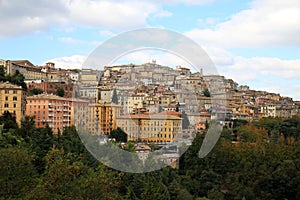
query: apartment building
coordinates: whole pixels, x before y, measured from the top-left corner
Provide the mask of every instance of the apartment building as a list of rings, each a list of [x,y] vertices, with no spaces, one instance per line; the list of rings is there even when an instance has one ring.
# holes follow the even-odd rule
[[[16,119],[16,122],[20,125],[21,125],[21,121],[23,118],[25,114],[26,102],[25,97],[25,93],[21,86],[14,85],[7,82],[1,82],[0,85],[0,113],[1,115],[6,111],[10,112]]]
[[[31,96],[27,98],[26,115],[35,117],[35,124],[37,128],[43,128],[48,124],[50,128],[52,128],[53,134],[57,134],[59,130],[62,131],[66,127],[72,125],[71,116],[71,100],[69,99],[50,94],[40,94],[38,95]]]
[[[162,113],[152,114],[147,113],[139,114],[123,115],[117,118],[117,123],[120,128],[128,134],[128,140],[134,141],[149,142],[171,142],[176,139],[177,134],[182,131],[182,118],[180,117],[180,113],[175,112],[171,111],[166,111]]]
[[[121,106],[116,105],[109,103],[104,103],[97,103],[89,104],[88,111],[88,122],[87,127],[84,127],[84,129],[88,130],[90,133],[95,135],[104,134],[109,135],[112,130],[117,129],[117,124],[116,119],[120,116]]]

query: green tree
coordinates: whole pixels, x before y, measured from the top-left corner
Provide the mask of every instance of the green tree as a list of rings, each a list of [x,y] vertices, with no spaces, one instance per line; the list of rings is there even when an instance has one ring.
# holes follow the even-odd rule
[[[35,179],[36,181],[37,174],[32,163],[33,157],[29,154],[27,150],[22,148],[17,148],[1,148],[0,151],[0,196],[4,199],[19,198],[23,198],[36,184]]]
[[[42,94],[44,91],[42,89],[38,88],[35,88],[30,91],[28,93],[29,96],[34,95]]]
[[[111,131],[109,137],[111,138],[115,138],[116,142],[127,142],[127,135],[122,129],[118,127],[117,129]]]
[[[0,65],[0,81],[5,82],[6,81],[5,70],[3,65]]]
[[[206,97],[211,97],[210,90],[209,92],[208,88],[204,88],[202,92],[202,94]]]
[[[64,97],[65,93],[64,89],[62,87],[58,87],[56,91],[56,95],[61,96],[59,97]]]
[[[25,82],[24,83],[25,79],[25,78],[23,74],[21,74],[17,69],[15,73],[15,74],[11,76],[9,75],[6,76],[6,80],[16,85],[22,86],[21,87],[25,90],[27,90],[27,86]]]

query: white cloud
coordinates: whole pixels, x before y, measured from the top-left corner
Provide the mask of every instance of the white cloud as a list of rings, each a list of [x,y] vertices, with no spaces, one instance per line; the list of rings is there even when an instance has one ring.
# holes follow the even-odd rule
[[[113,32],[106,30],[103,30],[99,31],[99,34],[103,36],[111,37],[115,35]]]
[[[204,46],[203,48],[208,54],[215,64],[218,70],[219,74],[223,75],[228,78],[232,79],[241,85],[249,85],[252,89],[261,90],[277,93],[285,96],[289,96],[294,98],[300,100],[300,87],[299,89],[300,81],[300,73],[299,69],[300,65],[300,59],[290,60],[285,60],[277,58],[259,57],[255,57],[247,58],[240,56],[235,55],[221,48],[211,47]]]
[[[86,26],[101,27],[111,28],[124,29],[139,27],[146,25],[146,18],[150,13],[154,13],[157,9],[156,5],[145,1],[123,1],[125,2],[117,1],[103,1],[81,0],[74,0],[68,2],[67,8],[69,9],[70,17],[73,21]]]
[[[155,13],[159,10],[158,5],[152,2],[132,0],[127,1],[89,0],[62,0],[52,1],[42,0],[38,1],[32,0],[25,1],[11,0],[2,0],[0,3],[0,38],[12,37],[38,31],[45,31],[54,26],[70,26],[75,25],[89,27],[94,27],[102,29],[109,28],[120,30],[143,27],[147,26],[146,20],[149,15]]]
[[[124,55],[114,62],[113,65],[122,64],[126,64],[130,63],[137,64],[141,64],[151,62],[155,60],[157,64],[163,65],[166,66],[173,67],[173,68],[179,65],[189,67],[191,67],[190,64],[178,56],[168,52],[157,50],[151,50],[147,49],[149,50],[140,50],[132,52],[128,54]]]
[[[58,39],[60,40],[58,41],[60,41],[64,43],[75,44],[82,44],[86,43],[86,41],[72,38],[73,37],[62,37]]]
[[[169,17],[173,15],[174,14],[166,10],[161,10],[163,11],[158,12],[153,16],[157,18],[164,17]]]
[[[73,55],[71,56],[62,57],[58,58],[54,58],[45,62],[51,62],[55,63],[55,68],[70,69],[81,69],[82,67],[82,65],[86,59],[86,56],[78,55]]]
[[[202,5],[209,4],[215,1],[216,0],[154,0],[155,2],[167,4],[174,4],[181,3],[189,5]]]
[[[243,47],[241,48],[250,47],[275,46],[289,45],[292,46],[300,46],[300,40],[299,36],[300,32],[300,1],[296,0],[283,1],[279,0],[255,0],[251,5],[250,9],[241,11],[238,13],[231,16],[230,20],[218,24],[212,29],[194,29],[186,33],[188,36],[202,44],[223,47]]]

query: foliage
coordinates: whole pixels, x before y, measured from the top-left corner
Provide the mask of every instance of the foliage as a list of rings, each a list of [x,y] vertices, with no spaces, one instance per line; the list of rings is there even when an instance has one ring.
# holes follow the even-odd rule
[[[27,87],[25,81],[24,83],[25,79],[25,78],[23,74],[21,74],[17,69],[15,73],[16,74],[10,75],[11,74],[6,75],[5,72],[4,66],[1,65],[0,68],[0,81],[5,82],[7,81],[13,84],[21,86],[24,90],[27,90]]]
[[[5,113],[0,118],[0,199],[180,199],[223,199],[230,200],[243,199],[252,200],[257,199],[261,200],[268,199],[289,199],[293,200],[300,199],[300,150],[299,146],[300,118],[281,119],[277,118],[265,118],[255,122],[236,121],[233,126],[224,128],[220,139],[209,155],[202,159],[198,158],[198,153],[204,139],[204,135],[197,135],[192,144],[183,154],[179,161],[179,170],[168,167],[153,172],[140,174],[118,172],[103,166],[85,149],[75,127],[67,127],[59,135],[53,135],[51,128],[35,128],[33,117],[25,117],[19,128],[14,119],[9,113]],[[123,168],[127,165],[121,154],[115,153],[108,155],[120,161]],[[134,152],[134,143],[129,141],[124,149]]]
[[[42,89],[38,88],[35,88],[31,90],[26,94],[29,96],[41,94],[44,92]]]
[[[115,138],[116,142],[127,142],[127,135],[122,129],[118,127],[117,129],[111,131],[109,137],[111,138]]]
[[[58,87],[56,91],[56,95],[62,97],[64,97],[65,93],[64,89],[62,87]]]
[[[11,198],[22,198],[27,192],[31,190],[31,188],[35,186],[35,179],[37,176],[37,174],[32,163],[33,156],[29,154],[27,150],[22,148],[23,149],[12,147],[7,148],[1,148],[0,151],[0,197],[8,199]]]
[[[207,97],[211,97],[210,90],[209,92],[208,88],[204,88],[202,92],[203,96]]]

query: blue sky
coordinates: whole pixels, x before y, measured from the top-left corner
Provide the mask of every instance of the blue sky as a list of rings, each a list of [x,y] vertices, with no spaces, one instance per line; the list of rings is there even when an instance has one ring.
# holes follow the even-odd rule
[[[250,1],[216,0],[155,0],[151,1],[121,0],[104,1],[92,0],[59,0],[55,1],[45,0],[36,1],[0,0],[0,59],[27,59],[37,65],[41,65],[48,61],[54,61],[57,67],[66,68],[80,67],[88,55],[100,44],[115,35],[135,29],[150,27],[158,27],[173,30],[182,34],[197,42],[210,56],[218,69],[219,73],[235,80],[241,85],[248,84],[252,89],[265,90],[292,97],[296,100],[300,100],[300,6],[300,0],[254,0]],[[155,58],[161,64],[174,66],[179,63],[185,65],[177,59],[169,56],[157,55],[147,52],[140,52],[126,57],[128,62],[137,63],[148,62]]]

